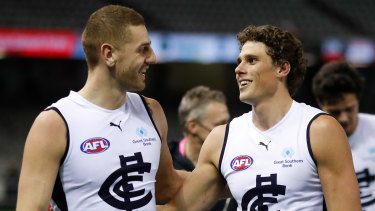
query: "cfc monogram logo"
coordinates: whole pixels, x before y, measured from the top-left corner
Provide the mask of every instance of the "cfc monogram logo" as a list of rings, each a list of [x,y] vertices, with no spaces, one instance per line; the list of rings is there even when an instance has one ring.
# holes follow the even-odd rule
[[[268,177],[261,177],[261,175],[257,175],[256,180],[256,187],[251,189],[244,194],[246,195],[243,196],[241,204],[242,210],[248,210],[248,206],[251,200],[252,201],[253,200],[252,205],[251,203],[250,209],[251,211],[255,210],[264,211],[268,211],[268,207],[267,204],[273,203],[277,203],[278,201],[276,197],[272,197],[264,196],[264,194],[272,194],[272,196],[285,195],[286,186],[277,184],[277,174],[272,174]],[[266,183],[266,185],[263,184]]]
[[[365,207],[368,206],[375,204],[375,193],[371,191],[371,189],[370,188],[375,181],[375,175],[371,175],[368,168],[367,168],[362,171],[358,172],[356,172],[356,174],[358,181],[360,189],[360,194],[362,206],[363,208],[367,208]]]
[[[137,181],[143,181],[143,176],[142,176],[145,172],[149,173],[151,169],[151,164],[143,161],[142,153],[138,152],[133,155],[128,157],[120,156],[119,155],[121,167],[110,175],[105,181],[102,185],[98,193],[101,199],[102,199],[111,206],[121,210],[125,210],[129,211],[143,207],[151,201],[152,197],[151,191],[145,194],[145,189],[134,191],[134,185],[130,182]],[[113,192],[116,196],[112,195]],[[135,197],[138,200],[134,200]]]

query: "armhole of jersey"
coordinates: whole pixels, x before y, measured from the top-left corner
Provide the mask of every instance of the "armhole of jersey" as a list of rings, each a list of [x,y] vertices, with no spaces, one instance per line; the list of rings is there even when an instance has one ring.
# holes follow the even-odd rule
[[[64,154],[60,162],[60,167],[63,164],[66,158],[70,145],[70,138],[68,125],[64,117],[61,112],[60,112],[58,108],[54,107],[49,107],[51,108],[48,108],[44,111],[53,110],[59,114],[63,120],[65,124],[67,132],[66,131],[66,136],[67,140],[66,147]]]
[[[308,150],[311,157],[316,166],[317,166],[317,163],[314,157],[312,150],[310,138],[310,127],[313,121],[317,118],[322,115],[328,115],[325,113],[319,113],[315,115],[310,121],[307,127],[306,136]]]
[[[60,173],[58,173],[56,179],[53,190],[52,195],[52,199],[56,204],[60,210],[64,211],[68,211],[66,197],[64,192],[63,189],[60,177]],[[69,130],[68,125],[64,117],[57,107],[50,107],[49,109],[48,107],[45,111],[49,110],[53,110],[59,114],[63,120],[65,124],[67,131],[67,135],[66,133],[67,139],[67,143],[65,151],[63,156],[60,162],[60,167],[65,160],[68,152],[70,141]]]
[[[219,161],[219,169],[220,173],[222,169],[222,167],[221,167],[224,154],[225,149],[226,147],[227,139],[229,131],[229,127],[230,123],[229,122],[226,126],[225,137],[224,135],[224,140],[220,156]]]
[[[65,193],[63,190],[63,189],[60,177],[60,173],[58,173],[53,190],[52,195],[52,199],[56,204],[58,208],[62,211],[66,211],[68,210],[66,198]]]
[[[153,125],[161,141],[162,141],[161,135],[160,134],[153,119],[149,108],[144,97],[144,96],[138,94],[140,97],[144,105],[146,110]]]
[[[327,211],[326,203],[325,198],[323,195],[323,209],[321,210],[326,211]]]

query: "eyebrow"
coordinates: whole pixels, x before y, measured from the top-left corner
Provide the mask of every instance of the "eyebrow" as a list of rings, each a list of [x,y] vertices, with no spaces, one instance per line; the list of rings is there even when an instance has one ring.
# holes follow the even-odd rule
[[[257,59],[260,57],[253,54],[246,54],[243,56],[245,61],[252,59]],[[238,57],[236,61],[237,61],[237,65],[238,64],[242,61],[241,57]]]
[[[142,42],[139,46],[139,47],[149,45],[151,45],[151,41],[145,41],[147,42]]]

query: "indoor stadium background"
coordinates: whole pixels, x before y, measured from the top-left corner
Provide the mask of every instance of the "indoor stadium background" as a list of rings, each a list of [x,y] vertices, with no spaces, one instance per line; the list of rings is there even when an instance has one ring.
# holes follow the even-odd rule
[[[248,25],[256,25],[271,24],[290,31],[302,41],[309,64],[305,82],[295,97],[295,100],[317,106],[311,94],[311,78],[322,64],[327,61],[345,59],[357,67],[365,75],[367,82],[360,106],[362,112],[375,113],[375,71],[374,64],[375,52],[374,48],[375,36],[375,1],[371,0],[206,0],[125,0],[121,1],[87,0],[1,0],[0,13],[0,144],[0,210],[14,210],[16,200],[18,177],[22,159],[22,153],[27,133],[36,115],[47,106],[66,95],[72,90],[78,91],[84,84],[87,70],[83,52],[80,43],[80,35],[87,19],[91,13],[102,6],[109,4],[121,4],[135,9],[145,17],[146,23],[159,64],[151,66],[147,73],[147,87],[141,94],[157,99],[165,110],[169,126],[169,139],[175,139],[182,135],[177,118],[177,107],[180,99],[186,90],[196,85],[205,85],[221,90],[226,94],[232,119],[251,108],[240,102],[234,73],[235,61],[239,51],[235,35]]]

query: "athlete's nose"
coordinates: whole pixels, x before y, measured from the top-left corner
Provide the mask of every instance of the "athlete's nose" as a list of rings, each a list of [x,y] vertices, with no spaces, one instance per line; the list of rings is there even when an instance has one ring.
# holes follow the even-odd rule
[[[151,53],[150,54],[146,59],[146,63],[148,64],[152,64],[156,63],[156,56],[154,51],[151,47]]]
[[[235,69],[235,73],[237,74],[244,73],[244,68],[242,62],[238,64],[237,65]]]
[[[348,112],[342,111],[344,112],[340,112],[337,118],[338,121],[342,124],[347,124],[349,121],[349,116]]]

